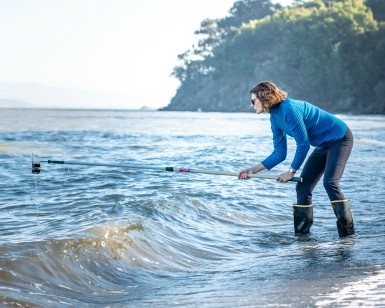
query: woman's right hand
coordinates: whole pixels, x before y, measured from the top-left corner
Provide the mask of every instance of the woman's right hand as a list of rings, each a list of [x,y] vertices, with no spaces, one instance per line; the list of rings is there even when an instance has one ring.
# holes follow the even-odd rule
[[[243,170],[239,172],[238,177],[238,179],[246,180],[250,179],[249,175],[250,171],[250,168]]]
[[[238,179],[246,180],[250,179],[249,175],[257,173],[266,169],[264,165],[261,163],[260,163],[255,166],[245,169],[239,172],[238,177]]]

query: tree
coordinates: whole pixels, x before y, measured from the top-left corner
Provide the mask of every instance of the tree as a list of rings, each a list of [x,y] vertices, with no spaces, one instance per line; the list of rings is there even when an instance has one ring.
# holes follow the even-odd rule
[[[205,111],[249,111],[249,90],[259,80],[271,80],[289,92],[289,96],[305,99],[333,112],[377,113],[385,112],[384,100],[385,84],[385,23],[379,23],[373,19],[372,10],[365,5],[365,0],[313,0],[311,1],[298,1],[289,7],[277,9],[273,6],[262,13],[260,18],[238,24],[244,14],[245,20],[250,18],[249,11],[243,9],[243,5],[257,2],[261,5],[267,1],[239,1],[244,3],[233,6],[232,16],[212,22],[205,22],[199,34],[206,33],[207,37],[200,46],[181,55],[182,65],[173,70],[182,82],[167,110],[195,110],[199,108]]]
[[[242,0],[235,2],[229,12],[229,16],[222,19],[206,19],[201,22],[201,26],[199,30],[195,31],[195,34],[201,38],[198,42],[197,46],[191,46],[193,48],[177,56],[180,63],[173,70],[172,75],[183,82],[187,77],[188,73],[196,69],[204,74],[210,71],[212,69],[208,65],[208,61],[212,55],[212,51],[217,47],[229,40],[230,40],[233,34],[233,28],[241,26],[242,24],[254,19],[259,19],[269,15],[273,14],[275,10],[281,8],[281,5],[272,3],[271,0]],[[188,67],[193,65],[193,62],[196,62],[193,70]]]
[[[372,10],[374,17],[377,21],[385,21],[385,1],[383,0],[366,0],[366,5]]]

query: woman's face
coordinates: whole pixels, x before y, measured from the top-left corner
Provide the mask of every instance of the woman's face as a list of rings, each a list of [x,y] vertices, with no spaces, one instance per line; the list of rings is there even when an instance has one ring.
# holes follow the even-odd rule
[[[259,99],[258,99],[254,93],[252,93],[251,96],[251,106],[255,111],[258,114],[265,112],[265,110],[262,105],[262,104]]]

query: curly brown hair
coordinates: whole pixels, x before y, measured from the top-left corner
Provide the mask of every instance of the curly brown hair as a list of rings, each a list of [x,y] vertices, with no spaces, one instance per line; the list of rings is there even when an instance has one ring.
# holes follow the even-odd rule
[[[262,107],[268,110],[269,110],[274,107],[279,105],[288,95],[288,93],[280,89],[274,84],[271,82],[267,81],[263,81],[259,83],[256,86],[250,90],[250,94],[255,94],[257,98],[261,101]]]

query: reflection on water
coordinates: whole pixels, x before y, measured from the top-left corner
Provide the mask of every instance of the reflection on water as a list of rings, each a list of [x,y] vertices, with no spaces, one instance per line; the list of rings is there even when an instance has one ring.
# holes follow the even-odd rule
[[[262,160],[272,149],[268,116],[249,114],[102,111],[30,110],[27,114],[19,110],[2,110],[0,125],[0,173],[2,179],[0,209],[0,302],[9,305],[56,307],[61,305],[144,306],[280,306],[335,306],[364,301],[380,303],[385,293],[381,279],[384,268],[384,195],[382,163],[385,157],[384,116],[340,116],[351,126],[355,139],[355,146],[342,182],[343,191],[350,201],[356,227],[356,236],[339,240],[334,215],[321,184],[314,191],[314,210],[315,220],[310,236],[295,236],[292,223],[292,204],[295,199],[294,184],[258,179],[238,181],[235,177],[136,170],[106,167],[66,166],[42,164],[40,175],[31,175],[31,153],[37,155],[41,160],[54,159],[161,166],[171,166],[236,172]],[[287,169],[294,154],[295,143],[289,138],[289,154],[286,163],[267,173],[273,175]],[[366,288],[376,289],[375,293],[357,292]]]

